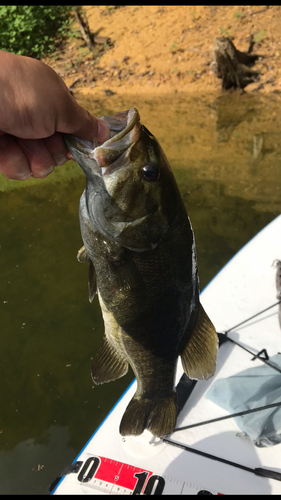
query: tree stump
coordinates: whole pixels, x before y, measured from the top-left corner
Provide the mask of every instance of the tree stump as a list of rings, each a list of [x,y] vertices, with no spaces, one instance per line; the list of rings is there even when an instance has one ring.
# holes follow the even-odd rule
[[[222,88],[227,90],[231,88],[238,89],[241,91],[249,84],[258,81],[260,76],[260,72],[251,69],[257,59],[262,56],[255,54],[250,54],[252,47],[252,42],[250,45],[248,52],[242,52],[236,49],[232,41],[226,37],[219,37],[215,39],[215,51],[214,49],[215,60],[212,64],[212,70],[218,77],[222,79]]]

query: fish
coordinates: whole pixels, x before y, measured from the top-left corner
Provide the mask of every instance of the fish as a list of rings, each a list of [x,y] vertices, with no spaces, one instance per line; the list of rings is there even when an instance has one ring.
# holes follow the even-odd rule
[[[276,297],[278,301],[281,301],[281,260],[275,259],[272,265],[272,266],[276,268],[276,287],[277,293]],[[279,314],[278,312],[279,323],[280,329],[281,327],[281,302],[279,304]]]
[[[80,199],[79,212],[80,226],[83,243],[77,257],[80,262],[87,262],[89,266],[88,286],[90,303],[97,294],[104,321],[104,338],[92,365],[91,373],[94,384],[109,383],[127,374],[130,365],[137,381],[137,388],[121,419],[119,431],[122,436],[138,436],[146,430],[160,438],[169,434],[174,430],[177,418],[177,398],[175,386],[176,369],[179,357],[184,371],[190,379],[206,380],[215,373],[218,347],[218,338],[215,328],[200,302],[199,295],[199,282],[194,235],[191,223],[170,165],[157,139],[141,122],[138,110],[134,107],[110,116],[101,117],[110,127],[110,138],[100,146],[96,141],[87,141],[64,133],[66,146],[86,175],[86,187]]]

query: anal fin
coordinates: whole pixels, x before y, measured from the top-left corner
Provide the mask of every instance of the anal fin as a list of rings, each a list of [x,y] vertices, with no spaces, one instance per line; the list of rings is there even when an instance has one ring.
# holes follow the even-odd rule
[[[121,357],[109,343],[107,339],[105,338],[101,347],[98,352],[96,357],[93,362],[92,367],[92,376],[93,382],[97,385],[116,380],[116,379],[120,378],[126,374],[128,370],[128,363],[123,359]]]
[[[216,366],[218,347],[218,337],[215,328],[201,304],[199,304],[199,310],[196,323],[192,333],[181,355],[182,367],[189,378],[198,380],[207,379],[214,375]]]

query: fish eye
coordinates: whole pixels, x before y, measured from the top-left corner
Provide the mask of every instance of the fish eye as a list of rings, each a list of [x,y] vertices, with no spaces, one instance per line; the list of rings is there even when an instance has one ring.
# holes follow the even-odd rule
[[[145,181],[146,180],[148,182],[152,182],[157,180],[158,179],[160,174],[158,166],[146,164],[142,169],[142,175]]]

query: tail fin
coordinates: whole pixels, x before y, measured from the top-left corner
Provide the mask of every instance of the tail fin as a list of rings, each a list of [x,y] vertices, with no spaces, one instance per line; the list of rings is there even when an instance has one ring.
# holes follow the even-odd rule
[[[166,398],[144,399],[134,396],[127,407],[121,421],[119,430],[121,435],[125,436],[128,435],[140,435],[147,428],[155,437],[162,437],[172,432],[175,428],[177,415],[177,399],[175,391],[171,396]]]

